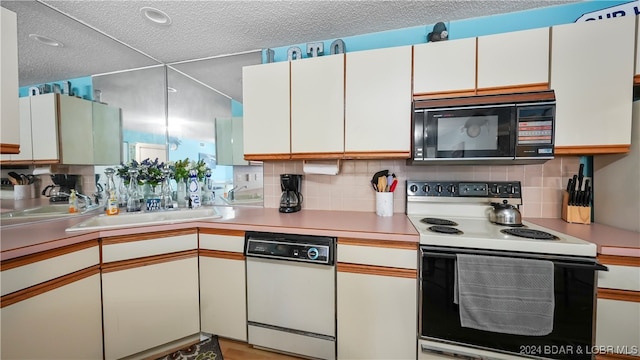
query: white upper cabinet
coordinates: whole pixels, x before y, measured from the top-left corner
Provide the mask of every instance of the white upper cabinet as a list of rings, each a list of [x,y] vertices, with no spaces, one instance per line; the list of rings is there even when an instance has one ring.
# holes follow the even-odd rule
[[[345,142],[346,157],[410,157],[410,151],[412,102],[411,81],[411,46],[406,46],[348,53],[346,60]]]
[[[281,159],[289,159],[290,149],[290,65],[288,61],[268,64],[243,67],[243,76],[244,152],[246,160],[261,160],[265,158],[263,154],[279,154]]]
[[[93,150],[94,146],[92,116],[92,102],[87,101],[79,98],[68,96],[59,96],[60,132],[61,158],[61,162],[65,164],[86,165],[93,164]]]
[[[452,93],[475,91],[476,85],[476,38],[461,39],[427,43],[414,46],[413,90],[414,94]]]
[[[549,28],[540,28],[529,30],[512,32],[478,37],[478,53],[477,60],[478,64],[477,85],[478,89],[538,85],[548,88],[549,76]]]
[[[635,74],[637,78],[636,78],[634,82],[635,84],[639,84],[640,82],[640,37],[639,39],[640,33],[640,22],[636,21],[636,40],[635,69]]]
[[[0,53],[1,57],[0,66],[0,76],[1,80],[0,97],[0,153],[16,154],[20,151],[20,126],[18,98],[18,63],[17,40],[17,18],[16,14],[4,8],[0,8],[1,12],[0,30]]]
[[[93,154],[93,164],[98,165],[107,165],[120,164],[122,157],[122,132],[121,109],[119,108],[96,102],[92,102],[93,141],[93,149],[91,149]]]
[[[634,70],[635,16],[625,16],[617,18],[556,26],[552,27],[551,74],[551,88],[555,90],[556,102],[556,125],[555,136],[556,154],[588,154],[624,152],[628,151],[631,139],[632,86]]]
[[[56,94],[52,93],[30,97],[31,120],[33,157],[33,161],[52,162],[58,162],[59,158],[58,141],[58,118]]]
[[[32,134],[31,127],[31,106],[30,97],[19,98],[19,110],[20,132],[20,154],[2,155],[2,160],[14,161],[19,162],[26,161],[31,162],[33,159]]]
[[[323,153],[328,157],[342,157],[344,150],[344,64],[345,54],[336,54],[291,61],[291,149],[292,157],[300,157],[298,155]]]

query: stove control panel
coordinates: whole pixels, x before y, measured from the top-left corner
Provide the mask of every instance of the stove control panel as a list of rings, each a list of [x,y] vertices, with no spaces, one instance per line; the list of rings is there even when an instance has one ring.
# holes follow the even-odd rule
[[[521,184],[519,181],[497,182],[441,181],[414,181],[408,180],[406,188],[407,190],[407,196],[430,197],[449,197],[472,198],[495,198],[499,199],[518,198],[522,198],[521,189]]]

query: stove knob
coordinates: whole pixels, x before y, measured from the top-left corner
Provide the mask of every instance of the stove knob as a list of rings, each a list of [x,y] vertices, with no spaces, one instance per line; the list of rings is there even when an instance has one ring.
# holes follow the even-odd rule
[[[442,185],[438,184],[437,186],[436,184],[436,191],[437,193],[441,193],[443,189]]]
[[[429,185],[425,185],[422,187],[422,191],[426,193],[428,193],[430,189],[430,186]]]
[[[448,189],[448,190],[451,194],[455,194],[456,192],[456,186],[452,184],[450,185],[449,185],[447,189]]]
[[[309,248],[307,252],[307,257],[312,260],[316,260],[317,259],[319,255],[319,250],[318,252],[317,248]]]
[[[418,190],[419,189],[417,185],[414,184],[410,186],[409,189],[411,193],[415,194]]]
[[[507,193],[511,194],[515,193],[515,189],[514,189],[513,185],[507,185],[507,188],[506,186]]]

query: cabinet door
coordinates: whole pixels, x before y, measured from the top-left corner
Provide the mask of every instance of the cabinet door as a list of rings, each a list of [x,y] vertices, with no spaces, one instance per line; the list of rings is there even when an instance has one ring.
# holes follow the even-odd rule
[[[618,18],[555,26],[552,28],[551,75],[551,88],[555,90],[556,100],[556,125],[555,136],[556,154],[571,153],[593,153],[601,148],[618,147],[623,150],[627,150],[631,140],[632,87],[634,60],[634,33],[635,17],[625,16]]]
[[[634,83],[639,85],[640,81],[640,38],[638,37],[640,34],[640,22],[636,21],[636,50],[635,73],[636,77]]]
[[[18,153],[17,145],[21,145],[20,140],[19,108],[18,101],[18,63],[17,30],[17,17],[15,13],[4,8],[1,8],[0,34],[1,38],[0,43],[1,49],[0,54],[1,58],[0,65],[1,88],[0,95],[0,117],[2,120],[0,123],[0,142],[3,153]]]
[[[194,256],[189,258],[150,264],[141,263],[138,267],[103,272],[102,277],[104,327],[105,359],[121,358],[195,334],[199,332],[198,289],[198,258]]]
[[[57,94],[50,93],[31,97],[31,118],[32,138],[33,160],[42,160],[55,161],[59,160],[59,152],[58,145],[59,141],[58,134],[58,129]]]
[[[244,130],[244,154],[246,160],[263,160],[268,153],[270,159],[288,159],[290,155],[290,74],[289,61],[243,67],[243,114],[245,123]]]
[[[337,275],[337,343],[338,359],[416,359],[416,354],[417,309],[416,311],[417,288],[416,279],[388,276],[343,272],[339,269]]]
[[[93,139],[92,102],[85,100],[69,96],[59,96],[59,106],[60,146],[61,150],[60,159],[63,164],[89,165],[93,164],[93,157],[94,141]]]
[[[31,122],[31,104],[30,97],[23,97],[19,99],[20,135],[20,153],[15,155],[10,155],[10,160],[15,161],[28,161],[33,160],[32,135]]]
[[[345,133],[345,148],[346,156],[353,155],[363,152],[386,157],[409,157],[410,153],[412,96],[411,91],[411,46],[407,46],[357,52],[347,54],[346,67]]]
[[[413,90],[414,94],[455,93],[475,92],[476,84],[476,38],[462,39],[428,43],[414,46]]]
[[[478,89],[533,86],[548,88],[549,78],[549,28],[539,28],[530,30],[512,32],[478,37],[478,75]]]
[[[613,347],[616,352],[628,355],[638,355],[638,350],[640,347],[640,302],[628,301],[622,301],[598,298],[597,303],[596,345],[605,347]],[[635,353],[633,353],[633,348],[635,348]]]
[[[122,130],[121,113],[120,108],[113,107],[108,105],[94,102],[92,106],[93,136],[93,165],[109,165],[120,164],[121,160],[122,144]]]
[[[4,307],[0,311],[0,320],[2,336],[1,352],[0,357],[4,359],[102,359],[102,325],[100,275],[96,273],[90,276]]]
[[[199,234],[200,254],[200,315],[201,331],[242,341],[247,341],[246,284],[245,258],[243,254],[244,246],[244,232],[240,231],[201,229]]]
[[[313,58],[291,61],[291,151],[293,155],[309,153],[331,153],[341,158],[344,150],[344,53]]]

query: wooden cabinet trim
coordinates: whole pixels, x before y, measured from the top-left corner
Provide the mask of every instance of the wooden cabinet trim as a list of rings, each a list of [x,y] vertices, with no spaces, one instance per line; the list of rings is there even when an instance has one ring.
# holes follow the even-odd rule
[[[630,152],[630,145],[626,144],[619,144],[615,145],[596,145],[574,146],[556,146],[554,149],[555,155],[587,155],[610,154],[621,154]]]
[[[199,251],[199,255],[204,257],[217,258],[236,260],[244,261],[245,257],[243,253],[224,251],[203,249]]]
[[[460,90],[455,90],[443,92],[438,92],[418,93],[414,94],[413,101],[431,100],[436,99],[458,97],[463,97],[474,96],[477,94],[476,89],[464,89]]]
[[[345,156],[343,152],[329,152],[325,153],[292,153],[290,159],[294,160],[317,159],[341,159]]]
[[[0,153],[3,154],[19,154],[20,152],[20,145],[18,144],[14,144],[0,143]]]
[[[342,237],[338,237],[338,245],[347,245],[364,246],[386,248],[400,249],[411,250],[413,251],[418,250],[418,243],[400,241],[390,240],[365,239]]]
[[[33,297],[83,279],[96,274],[100,273],[100,265],[95,265],[93,266],[52,280],[37,285],[2,296],[0,300],[0,308],[2,308]]]
[[[290,160],[292,156],[288,153],[284,154],[244,154],[244,159],[248,161],[253,161],[274,160]]]
[[[598,255],[597,258],[602,264],[609,265],[631,266],[636,267],[640,267],[640,258],[636,257],[630,257],[610,255]]]
[[[349,151],[345,152],[343,158],[346,159],[407,159],[411,157],[410,151],[388,151],[366,152],[361,152]]]
[[[244,237],[246,232],[241,230],[221,229],[199,228],[199,233],[202,234],[216,235],[235,236]]]
[[[101,268],[103,273],[118,271],[151,265],[180,260],[199,256],[198,255],[198,250],[194,249],[195,250],[189,250],[166,254],[149,256],[140,258],[123,260],[107,263],[103,263]]]
[[[0,262],[0,271],[7,270],[35,263],[41,261],[67,254],[93,247],[98,247],[98,240],[90,240],[81,243],[65,246],[63,247],[24,256]]]
[[[604,288],[597,288],[597,299],[604,299],[624,301],[633,302],[640,302],[640,291],[623,290]]]
[[[353,273],[369,275],[374,275],[405,278],[413,279],[417,279],[417,270],[413,269],[392,268],[388,267],[370,265],[366,265],[346,263],[337,263],[337,271],[340,272]]]
[[[635,75],[634,78],[634,85],[640,85],[640,73],[639,75]]]
[[[508,94],[526,92],[536,92],[549,90],[549,82],[543,83],[526,84],[507,86],[497,87],[477,88],[477,95]]]
[[[186,235],[197,234],[198,230],[196,227],[191,229],[177,230],[154,232],[149,232],[140,234],[132,235],[126,235],[103,238],[102,241],[103,246],[107,245],[130,242],[137,241],[147,240],[170,237]]]
[[[414,96],[415,108],[421,109],[454,106],[482,105],[487,104],[514,103],[536,101],[551,101],[555,100],[555,92],[552,90],[543,90],[545,91],[517,92],[487,94],[479,95],[475,90],[473,95],[478,96],[465,96],[461,95],[455,96],[450,96],[447,98],[439,97],[434,97]]]

